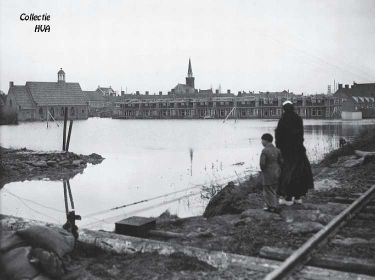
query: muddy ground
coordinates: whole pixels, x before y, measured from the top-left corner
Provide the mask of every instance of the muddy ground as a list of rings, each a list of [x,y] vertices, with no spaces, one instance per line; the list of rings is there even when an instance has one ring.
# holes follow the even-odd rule
[[[129,255],[121,255],[105,252],[95,248],[80,244],[71,257],[71,265],[79,265],[84,268],[80,274],[79,279],[91,280],[108,279],[137,279],[141,280],[146,279],[183,279],[187,280],[212,279],[247,279],[250,275],[252,279],[263,279],[265,273],[257,272],[252,272],[242,268],[228,270],[218,269],[193,257],[189,257],[179,253],[175,253],[169,256],[163,256],[156,253],[137,253]]]
[[[8,149],[0,147],[0,189],[6,184],[12,182],[30,180],[39,180],[43,179],[56,180],[67,180],[82,172],[86,168],[88,163],[93,164],[100,164],[104,159],[103,157],[97,154],[85,155],[80,155],[70,152],[38,152],[26,149]]]

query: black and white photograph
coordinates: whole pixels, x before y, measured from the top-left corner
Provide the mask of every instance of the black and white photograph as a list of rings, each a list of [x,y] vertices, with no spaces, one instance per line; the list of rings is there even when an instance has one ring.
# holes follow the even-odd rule
[[[0,0],[0,280],[100,280],[119,279],[156,280],[253,279],[366,280],[375,279],[375,0],[46,0]]]

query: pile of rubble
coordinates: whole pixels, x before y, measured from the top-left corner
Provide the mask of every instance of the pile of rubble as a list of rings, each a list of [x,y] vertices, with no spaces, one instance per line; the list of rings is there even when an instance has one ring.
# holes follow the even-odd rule
[[[105,159],[101,156],[94,153],[90,155],[80,155],[69,152],[62,152],[58,151],[54,152],[37,152],[25,149],[6,149],[0,147],[0,150],[2,165],[0,172],[0,188],[7,183],[17,181],[46,179],[55,180],[69,179],[81,172],[86,168],[88,163],[93,164],[100,164]]]

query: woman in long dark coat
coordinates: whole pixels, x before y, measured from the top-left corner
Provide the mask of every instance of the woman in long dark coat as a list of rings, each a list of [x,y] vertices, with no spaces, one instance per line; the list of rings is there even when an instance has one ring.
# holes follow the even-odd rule
[[[286,199],[286,204],[290,205],[294,196],[295,203],[302,203],[301,197],[305,195],[308,191],[314,187],[313,178],[310,164],[306,154],[306,150],[303,144],[304,138],[303,122],[301,117],[295,112],[292,102],[288,101],[283,103],[283,113],[278,123],[275,133],[276,143],[276,147],[280,149],[283,158],[283,162],[278,193],[278,194]],[[283,203],[283,199],[279,202]]]

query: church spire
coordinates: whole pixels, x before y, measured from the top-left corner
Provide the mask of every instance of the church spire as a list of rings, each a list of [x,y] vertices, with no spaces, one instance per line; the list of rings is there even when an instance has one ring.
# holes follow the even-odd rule
[[[193,77],[192,69],[191,65],[191,61],[189,57],[188,73],[188,77]]]
[[[188,74],[186,78],[186,85],[192,87],[190,88],[195,88],[194,79],[192,70],[191,61],[189,57],[188,73]]]

